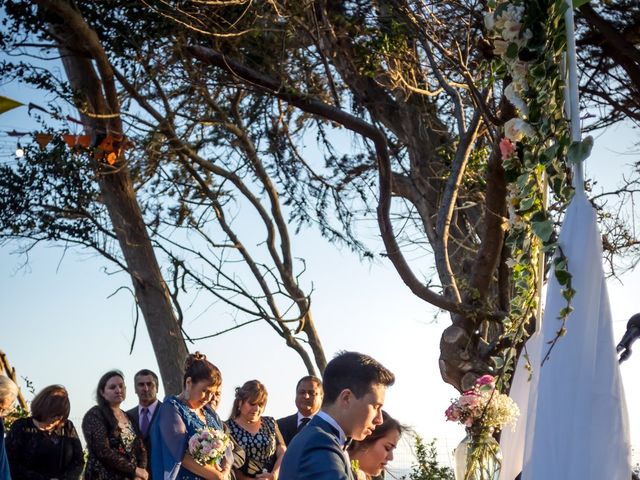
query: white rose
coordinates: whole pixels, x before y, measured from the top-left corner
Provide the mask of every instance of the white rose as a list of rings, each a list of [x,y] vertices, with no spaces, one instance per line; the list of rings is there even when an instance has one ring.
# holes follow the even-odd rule
[[[520,33],[521,27],[522,29],[522,24],[516,21],[511,20],[507,20],[504,24],[502,31],[502,35],[503,39],[509,42],[513,42],[519,39]]]
[[[501,56],[505,54],[507,50],[508,46],[508,43],[502,40],[494,40],[494,53]]]
[[[526,75],[528,71],[528,63],[519,60],[513,61],[510,66],[511,68],[511,73],[514,80],[520,84],[526,83],[525,81]]]
[[[533,128],[525,121],[519,118],[513,118],[505,123],[505,137],[513,142],[517,142],[521,140],[524,136],[530,137],[534,136],[535,132]]]
[[[492,31],[495,27],[495,21],[493,12],[489,12],[484,15],[484,25],[486,30],[488,31]]]
[[[519,92],[516,88],[517,86],[513,81],[504,89],[504,94],[508,101],[518,109],[522,114],[527,115],[528,113],[528,107],[521,97],[519,96]]]

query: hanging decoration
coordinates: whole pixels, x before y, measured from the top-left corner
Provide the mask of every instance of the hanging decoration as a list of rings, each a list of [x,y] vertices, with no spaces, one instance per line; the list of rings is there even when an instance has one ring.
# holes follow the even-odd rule
[[[16,101],[4,96],[0,96],[0,114],[2,114],[15,108],[23,105],[23,104],[17,101]]]
[[[84,134],[80,135],[70,134],[62,134],[61,137],[69,149],[73,152],[89,152],[94,159],[106,161],[109,165],[114,165],[118,159],[122,156],[125,150],[132,147],[133,143],[124,136],[108,134],[109,135],[94,135]],[[42,151],[56,137],[52,134],[40,132],[33,135],[34,140]],[[18,137],[18,138],[30,135],[28,132],[19,132],[14,130],[5,133],[9,136]],[[18,143],[16,154],[18,158],[24,156],[24,151]]]

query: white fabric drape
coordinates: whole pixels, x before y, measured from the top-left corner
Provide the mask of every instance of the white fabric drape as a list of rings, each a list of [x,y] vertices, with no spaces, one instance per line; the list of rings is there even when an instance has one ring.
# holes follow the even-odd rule
[[[602,264],[602,245],[594,210],[583,193],[576,193],[567,211],[560,237],[560,244],[568,262],[576,295],[573,300],[573,310],[566,323],[567,334],[559,339],[543,367],[539,365],[561,325],[558,314],[566,304],[554,275],[550,275],[542,331],[527,344],[534,371],[533,382],[528,382],[528,372],[519,365],[515,375],[512,396],[520,405],[522,413],[516,433],[504,432],[501,442],[506,455],[501,480],[513,480],[519,469],[523,468],[522,480],[627,480],[631,478],[630,442],[627,412],[614,344],[610,308]]]

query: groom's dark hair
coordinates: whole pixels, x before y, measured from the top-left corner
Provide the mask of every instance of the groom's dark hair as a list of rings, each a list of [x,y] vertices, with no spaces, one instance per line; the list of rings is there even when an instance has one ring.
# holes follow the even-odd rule
[[[361,398],[372,390],[373,385],[380,384],[386,387],[393,385],[395,378],[394,374],[373,358],[367,355],[356,352],[339,352],[326,366],[323,376],[323,382],[324,394],[323,405],[335,403],[341,391],[349,388],[357,398]]]

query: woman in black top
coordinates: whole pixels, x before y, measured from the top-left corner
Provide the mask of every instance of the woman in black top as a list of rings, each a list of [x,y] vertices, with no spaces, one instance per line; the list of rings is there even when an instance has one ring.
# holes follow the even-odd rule
[[[73,423],[68,418],[70,407],[68,394],[65,388],[59,385],[53,385],[47,387],[37,394],[31,403],[32,417],[17,419],[13,424],[7,436],[6,447],[13,480],[43,480],[54,479],[75,480],[80,477],[84,463],[82,447]]]
[[[123,375],[120,371],[114,370],[108,372],[102,376],[98,384],[96,399],[98,404],[90,409],[83,418],[82,428],[87,445],[88,455],[87,464],[84,475],[84,480],[120,480],[129,479],[148,480],[147,463],[147,457],[142,438],[138,436],[130,420],[120,406],[125,399],[126,391]]]

